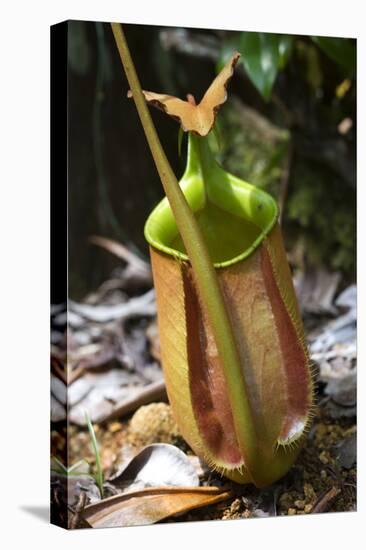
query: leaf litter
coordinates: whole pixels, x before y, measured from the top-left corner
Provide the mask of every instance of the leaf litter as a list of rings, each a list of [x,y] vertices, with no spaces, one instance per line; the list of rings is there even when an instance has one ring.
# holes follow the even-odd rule
[[[160,486],[189,486],[194,487],[199,485],[199,478],[195,468],[190,461],[185,453],[175,446],[168,444],[159,443],[146,446],[131,460],[122,469],[118,474],[109,480],[114,486],[124,491],[133,489]]]
[[[157,522],[176,522],[209,519],[231,519],[356,510],[356,288],[353,284],[337,295],[340,279],[337,274],[304,272],[295,284],[307,331],[310,354],[318,373],[318,410],[308,438],[298,460],[285,477],[270,487],[260,490],[250,485],[240,486],[214,473],[194,455],[181,436],[168,404],[160,363],[160,349],[155,315],[150,307],[154,307],[150,266],[139,259],[135,262],[123,246],[118,248],[119,243],[95,237],[93,242],[113,253],[117,251],[124,265],[94,292],[85,298],[80,307],[72,305],[65,317],[65,307],[58,305],[52,308],[52,370],[51,399],[53,415],[52,446],[55,455],[62,456],[66,448],[66,432],[60,428],[67,406],[70,422],[68,429],[68,461],[72,464],[86,458],[91,471],[96,465],[85,424],[84,411],[88,410],[99,442],[104,478],[105,497],[102,501],[92,475],[85,473],[72,477],[69,498],[69,527],[145,524]],[[148,308],[130,316],[115,316],[116,306],[126,306],[131,299],[138,300],[140,295]],[[52,496],[61,502],[65,501],[65,473],[53,471]],[[66,365],[67,341],[72,352]],[[97,311],[105,314],[102,320],[92,313]],[[141,274],[136,278],[133,274],[135,269]],[[185,488],[174,486],[184,482]],[[111,307],[112,315],[104,312]]]
[[[92,527],[117,527],[137,525],[149,525],[180,513],[185,513],[193,509],[214,504],[230,498],[231,491],[221,489],[217,487],[183,487],[179,488],[171,487],[156,487],[111,497],[100,502],[86,507],[82,516]]]

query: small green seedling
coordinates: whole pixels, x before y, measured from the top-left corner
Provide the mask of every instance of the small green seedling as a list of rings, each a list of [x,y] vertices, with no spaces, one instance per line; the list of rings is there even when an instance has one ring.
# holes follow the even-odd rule
[[[100,454],[98,444],[96,438],[95,432],[88,413],[89,412],[85,411],[85,418],[90,436],[95,457],[96,467],[96,473],[92,474],[99,489],[101,497],[102,499],[104,494],[103,490],[104,478],[103,471],[101,465]]]

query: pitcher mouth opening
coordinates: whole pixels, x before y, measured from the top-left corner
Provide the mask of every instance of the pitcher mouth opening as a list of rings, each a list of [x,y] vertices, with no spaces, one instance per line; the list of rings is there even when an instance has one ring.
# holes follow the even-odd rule
[[[220,169],[219,173],[213,173],[208,186],[200,176],[182,178],[180,185],[188,202],[194,213],[204,237],[215,268],[225,267],[235,264],[249,256],[261,243],[271,230],[276,222],[278,215],[278,208],[276,202],[269,194],[238,178],[227,173]],[[145,238],[151,246],[181,261],[189,261],[169,204],[165,197],[151,213],[145,225]]]

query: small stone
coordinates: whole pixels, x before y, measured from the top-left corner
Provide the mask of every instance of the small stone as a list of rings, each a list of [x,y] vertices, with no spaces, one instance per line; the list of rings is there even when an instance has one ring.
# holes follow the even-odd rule
[[[289,508],[288,511],[288,515],[291,516],[296,515],[297,513],[296,509],[294,508]]]
[[[304,486],[304,494],[307,501],[313,501],[316,497],[316,495],[314,489],[312,485],[308,483],[305,483]]]
[[[309,513],[312,509],[312,505],[310,504],[306,504],[304,508],[304,512],[307,513]]]
[[[354,425],[344,431],[343,436],[348,436],[352,435],[356,433],[357,429],[356,425]]]
[[[252,517],[260,518],[269,517],[270,517],[270,513],[263,510],[259,508],[256,508],[252,513]]]
[[[122,426],[120,422],[112,422],[109,426],[109,430],[110,432],[115,433],[121,430]]]
[[[231,505],[230,508],[231,513],[237,513],[240,509],[241,505],[240,498],[239,500],[238,498],[234,500]]]
[[[336,449],[337,460],[341,467],[348,470],[352,468],[352,467],[356,461],[356,454],[357,450],[356,439],[356,434],[352,434],[352,435],[340,441],[337,446]]]
[[[328,453],[326,451],[322,451],[319,455],[319,457],[320,461],[324,464],[328,464],[329,462]]]
[[[159,403],[153,403],[139,408],[130,420],[128,432],[128,442],[135,447],[142,447],[154,443],[175,443],[180,434],[178,427],[173,417],[170,406],[165,403],[161,402]]]
[[[296,507],[297,508],[301,510],[304,509],[305,503],[305,501],[303,500],[295,500],[294,504]]]
[[[279,501],[281,505],[286,506],[286,503],[290,501],[290,497],[289,493],[285,492],[280,496]]]
[[[321,423],[317,425],[316,430],[316,437],[320,439],[324,438],[325,435],[327,431],[327,426]]]
[[[244,496],[242,498],[242,502],[246,510],[247,509],[252,509],[252,501],[248,498]]]

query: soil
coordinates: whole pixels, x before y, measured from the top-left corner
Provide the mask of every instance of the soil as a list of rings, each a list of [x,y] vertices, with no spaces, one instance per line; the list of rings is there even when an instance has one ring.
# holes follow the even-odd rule
[[[356,511],[356,478],[355,447],[356,429],[355,418],[342,418],[335,420],[329,417],[326,412],[327,408],[320,404],[307,439],[297,461],[284,478],[264,489],[257,489],[251,485],[238,485],[204,467],[200,480],[201,485],[229,486],[233,492],[233,497],[228,501],[196,510],[165,520],[164,522],[176,522],[210,520],[225,520],[255,517],[284,516],[325,512]],[[165,403],[154,403],[141,407],[130,419],[110,422],[94,426],[99,445],[105,478],[113,475],[120,468],[121,464],[128,460],[146,445],[159,442],[174,444],[188,454],[193,454],[180,435],[169,405]],[[93,466],[95,460],[87,430],[74,426],[69,426],[69,465],[83,458]],[[57,446],[56,434],[53,443]]]

